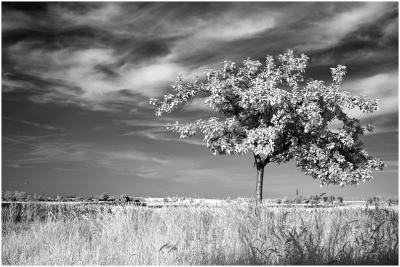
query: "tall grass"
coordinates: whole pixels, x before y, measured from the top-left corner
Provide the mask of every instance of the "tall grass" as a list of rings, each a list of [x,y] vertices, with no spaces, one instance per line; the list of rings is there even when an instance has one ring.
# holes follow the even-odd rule
[[[186,207],[153,209],[144,207],[126,206],[100,206],[95,204],[87,205],[12,204],[2,209],[2,264],[10,265],[160,265],[273,264],[342,264],[398,264],[398,208],[372,210],[361,208],[269,208],[250,204],[219,207]]]

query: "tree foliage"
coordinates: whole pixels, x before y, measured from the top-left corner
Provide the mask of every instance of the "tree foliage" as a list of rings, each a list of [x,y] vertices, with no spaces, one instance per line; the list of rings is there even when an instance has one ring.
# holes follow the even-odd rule
[[[344,110],[357,108],[369,114],[379,109],[377,100],[352,95],[348,92],[339,90],[346,72],[346,66],[340,65],[331,69],[332,81],[328,82],[313,79],[305,80],[304,75],[309,58],[303,54],[298,57],[290,50],[275,58],[267,55],[264,62],[246,59],[241,67],[230,61],[225,61],[221,69],[207,70],[205,79],[201,80],[197,78],[186,82],[181,75],[173,86],[173,93],[165,95],[162,99],[150,99],[150,103],[155,106],[157,116],[174,111],[197,96],[207,95],[204,102],[211,108],[222,116],[199,120],[188,124],[175,123],[167,128],[180,134],[180,138],[187,138],[198,133],[204,134],[204,142],[213,154],[253,154],[258,165],[265,166],[268,162],[282,163],[294,159],[297,165],[305,174],[310,175],[324,185],[331,184],[352,185],[372,179],[372,170],[381,170],[385,167],[384,163],[368,154],[364,149],[360,137],[367,131],[373,131],[372,125],[362,126],[358,119],[349,117]],[[341,121],[341,128],[336,130],[329,127],[333,121]]]

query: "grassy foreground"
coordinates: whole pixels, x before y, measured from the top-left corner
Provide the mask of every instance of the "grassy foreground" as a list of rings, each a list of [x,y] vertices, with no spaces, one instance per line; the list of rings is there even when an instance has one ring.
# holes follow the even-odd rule
[[[242,205],[231,205],[223,207],[185,207],[153,209],[144,207],[126,206],[104,206],[93,204],[70,205],[66,204],[12,204],[2,208],[2,264],[9,265],[159,265],[274,264],[290,265],[295,264],[341,264],[398,264],[398,207],[371,209],[357,207],[308,208],[300,207],[260,207],[250,203]]]

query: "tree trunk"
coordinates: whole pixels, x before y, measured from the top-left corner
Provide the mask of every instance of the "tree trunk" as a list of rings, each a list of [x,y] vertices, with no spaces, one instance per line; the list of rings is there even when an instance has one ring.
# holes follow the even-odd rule
[[[257,175],[256,192],[256,201],[261,203],[262,201],[262,194],[263,186],[264,170],[264,166],[257,166]]]

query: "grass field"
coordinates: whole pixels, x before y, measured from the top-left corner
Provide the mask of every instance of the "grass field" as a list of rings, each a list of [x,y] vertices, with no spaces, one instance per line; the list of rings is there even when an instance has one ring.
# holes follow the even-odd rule
[[[342,265],[353,264],[398,264],[398,206],[384,207],[369,209],[359,206],[320,208],[294,207],[263,207],[250,203],[212,207],[207,206],[193,207],[156,208],[114,205],[86,204],[69,205],[65,204],[26,204],[3,205],[2,214],[2,264],[9,265],[159,265],[272,264],[338,264]]]

